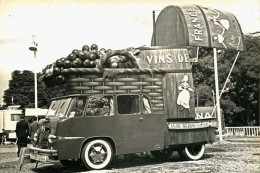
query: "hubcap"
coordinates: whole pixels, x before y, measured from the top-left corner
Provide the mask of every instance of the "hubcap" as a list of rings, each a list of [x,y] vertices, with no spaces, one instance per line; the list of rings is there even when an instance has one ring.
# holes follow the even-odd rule
[[[193,155],[197,155],[201,150],[201,146],[195,146],[193,147],[188,147],[189,152]]]
[[[107,155],[107,151],[105,147],[101,144],[95,144],[97,145],[93,145],[90,150],[88,156],[89,154],[90,161],[94,164],[102,164],[106,159]]]

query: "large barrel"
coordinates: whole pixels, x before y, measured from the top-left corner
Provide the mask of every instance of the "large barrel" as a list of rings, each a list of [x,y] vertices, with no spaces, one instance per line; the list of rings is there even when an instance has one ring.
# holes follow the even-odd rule
[[[153,34],[151,44],[153,46],[165,46],[169,45],[180,46],[187,45],[185,46],[205,47],[209,47],[222,49],[237,50],[243,51],[244,49],[243,35],[239,24],[237,20],[233,14],[216,9],[203,7],[194,5],[184,6],[175,6],[171,5],[163,9],[158,16],[156,22],[154,26]]]

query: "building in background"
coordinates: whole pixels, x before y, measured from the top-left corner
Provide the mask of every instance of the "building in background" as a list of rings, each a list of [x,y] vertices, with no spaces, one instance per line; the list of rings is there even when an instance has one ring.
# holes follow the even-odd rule
[[[2,134],[4,129],[7,134],[6,139],[6,141],[16,141],[16,132],[15,134],[16,127],[16,123],[20,121],[23,114],[23,112],[21,108],[20,110],[20,105],[11,105],[13,106],[8,106],[7,109],[3,110],[0,110],[0,134]],[[25,120],[28,122],[30,122],[28,121],[36,115],[38,120],[45,117],[44,116],[47,114],[48,109],[42,109],[38,108],[36,111],[34,108],[25,108]]]

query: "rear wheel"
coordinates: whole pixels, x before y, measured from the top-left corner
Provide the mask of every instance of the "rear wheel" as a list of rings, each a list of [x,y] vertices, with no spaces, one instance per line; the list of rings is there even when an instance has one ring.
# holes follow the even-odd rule
[[[163,149],[165,150],[151,151],[150,152],[155,158],[160,159],[169,159],[174,151],[175,150],[169,149]]]
[[[90,169],[94,169],[98,170],[99,169],[103,169],[108,166],[112,159],[112,148],[110,144],[106,141],[101,139],[97,139],[99,140],[94,140],[87,143],[84,147],[82,151],[81,156],[83,163],[86,167]]]
[[[186,160],[197,160],[201,159],[205,152],[205,145],[195,145],[197,146],[192,146],[183,148],[178,151],[179,156]]]

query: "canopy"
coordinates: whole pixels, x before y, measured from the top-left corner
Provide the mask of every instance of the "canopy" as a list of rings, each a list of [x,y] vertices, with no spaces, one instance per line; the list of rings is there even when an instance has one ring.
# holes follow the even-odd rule
[[[195,5],[183,6],[175,6],[171,5],[163,9],[157,18],[154,28],[152,40],[152,46],[165,46],[173,44],[176,45],[182,45],[200,47],[209,47],[223,49],[244,51],[244,47],[243,36],[240,25],[234,15],[228,12],[221,11],[216,9],[203,7]]]

